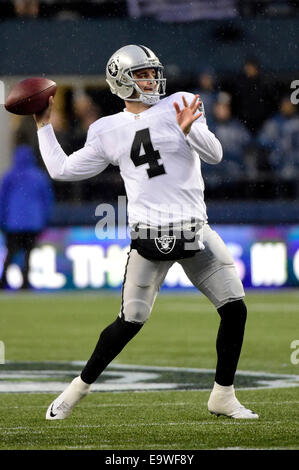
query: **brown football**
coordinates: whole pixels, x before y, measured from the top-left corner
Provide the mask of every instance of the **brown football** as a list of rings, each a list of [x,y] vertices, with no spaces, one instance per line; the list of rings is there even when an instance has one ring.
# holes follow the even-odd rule
[[[46,78],[40,77],[33,77],[24,80],[15,85],[11,90],[6,100],[5,105],[6,110],[14,114],[21,115],[32,115],[41,111],[48,106],[49,97],[55,95],[57,87],[55,82]]]

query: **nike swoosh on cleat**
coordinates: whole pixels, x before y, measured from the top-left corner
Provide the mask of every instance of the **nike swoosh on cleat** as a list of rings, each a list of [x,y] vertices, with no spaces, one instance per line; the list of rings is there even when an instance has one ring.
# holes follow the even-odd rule
[[[54,417],[58,414],[54,414],[52,410],[53,410],[53,408],[54,404],[52,404],[50,411],[50,417]]]

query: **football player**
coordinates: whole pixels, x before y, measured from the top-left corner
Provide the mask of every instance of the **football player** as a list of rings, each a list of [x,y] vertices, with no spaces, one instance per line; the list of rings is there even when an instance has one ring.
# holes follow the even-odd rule
[[[215,380],[208,403],[208,409],[211,413],[239,419],[250,419],[259,418],[257,414],[241,405],[235,395],[234,379],[242,345],[247,312],[244,300],[244,290],[235,268],[233,259],[221,238],[208,224],[204,195],[204,185],[201,173],[201,160],[211,164],[218,164],[222,158],[222,147],[215,135],[208,130],[203,107],[198,95],[180,92],[165,97],[166,80],[163,75],[163,67],[156,55],[147,47],[140,45],[128,45],[116,51],[106,65],[106,79],[112,92],[124,101],[125,107],[122,112],[99,119],[90,126],[84,147],[68,156],[64,153],[55,136],[50,120],[53,98],[49,99],[49,107],[35,117],[41,154],[51,178],[64,181],[76,181],[85,179],[101,173],[109,164],[118,165],[125,184],[128,201],[128,211],[132,242],[125,270],[120,311],[115,321],[103,330],[92,354],[81,373],[50,405],[46,414],[47,419],[65,419],[73,408],[89,391],[92,384],[132,338],[138,333],[149,317],[156,297],[166,275],[173,263],[179,262],[192,283],[213,303],[220,316],[220,324],[216,343],[217,361]]]

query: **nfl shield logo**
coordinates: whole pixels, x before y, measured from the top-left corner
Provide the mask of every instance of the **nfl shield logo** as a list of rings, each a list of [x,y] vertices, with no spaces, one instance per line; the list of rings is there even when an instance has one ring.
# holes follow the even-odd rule
[[[162,237],[156,237],[155,239],[155,243],[157,248],[161,253],[166,254],[170,253],[173,249],[175,245],[176,240],[176,236],[163,235]]]

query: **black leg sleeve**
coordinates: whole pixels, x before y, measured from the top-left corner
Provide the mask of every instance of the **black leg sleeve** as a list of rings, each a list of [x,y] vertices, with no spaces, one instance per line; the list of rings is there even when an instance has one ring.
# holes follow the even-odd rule
[[[143,325],[135,323],[128,322],[119,317],[115,321],[103,330],[93,353],[88,361],[81,374],[81,378],[85,383],[89,384],[93,383],[108,365],[122,350],[125,346],[139,331]]]
[[[216,344],[217,356],[217,362],[215,380],[219,385],[228,386],[233,384],[235,374],[241,351],[247,315],[247,309],[243,300],[237,300],[226,304],[218,310],[221,320],[218,332]]]

